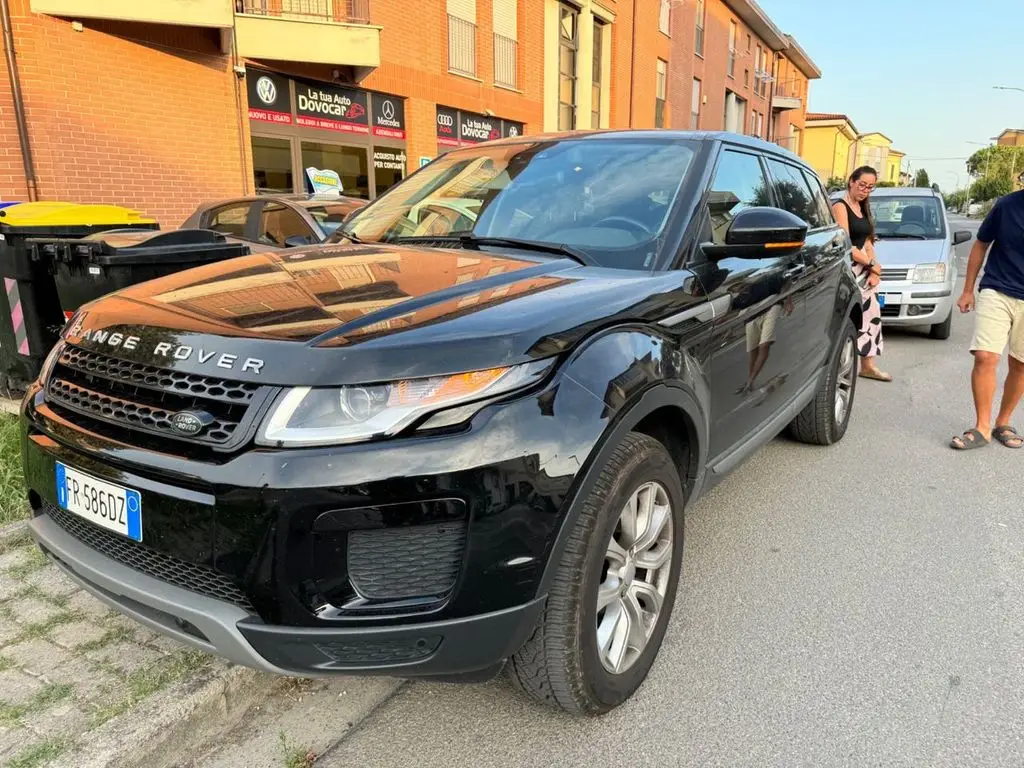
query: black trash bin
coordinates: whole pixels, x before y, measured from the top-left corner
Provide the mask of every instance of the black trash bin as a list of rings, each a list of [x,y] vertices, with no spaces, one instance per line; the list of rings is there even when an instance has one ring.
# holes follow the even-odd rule
[[[250,246],[227,240],[223,234],[211,230],[183,229],[163,232],[115,231],[102,232],[79,239],[39,239],[31,242],[30,247],[39,253],[39,260],[53,264],[57,294],[65,315],[69,316],[83,304],[124,288],[198,266],[250,254]]]
[[[58,202],[21,203],[0,209],[0,273],[4,284],[0,296],[0,395],[19,396],[38,374],[46,356],[58,337],[65,320],[57,293],[52,266],[29,246],[29,240],[40,237],[77,238],[109,229],[159,230],[159,224],[134,210],[108,205],[82,205]]]

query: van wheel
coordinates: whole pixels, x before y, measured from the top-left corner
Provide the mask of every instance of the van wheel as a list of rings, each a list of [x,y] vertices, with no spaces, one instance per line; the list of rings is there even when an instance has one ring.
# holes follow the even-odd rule
[[[510,659],[509,670],[514,683],[535,699],[573,714],[594,715],[606,712],[627,700],[643,683],[659,651],[671,614],[678,584],[683,543],[684,497],[679,475],[671,456],[660,442],[644,434],[630,432],[616,448],[586,500],[572,530],[547,599],[546,608],[530,640]]]
[[[827,446],[835,443],[842,439],[847,429],[854,402],[859,363],[856,346],[857,329],[851,321],[846,324],[845,331],[834,353],[827,374],[823,379],[814,398],[789,426],[789,433],[796,440],[804,443]]]
[[[937,340],[946,340],[950,338],[951,332],[953,312],[952,309],[944,322],[935,324],[930,327],[930,338]]]

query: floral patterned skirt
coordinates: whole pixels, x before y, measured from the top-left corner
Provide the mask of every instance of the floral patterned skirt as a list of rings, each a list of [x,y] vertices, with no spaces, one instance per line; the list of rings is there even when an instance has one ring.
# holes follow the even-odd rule
[[[867,279],[870,273],[869,268],[860,264],[854,264],[854,273],[862,287],[861,291],[863,319],[857,343],[859,353],[861,357],[875,357],[882,354],[884,343],[882,333],[881,307],[878,297],[878,287],[871,288],[867,284]]]

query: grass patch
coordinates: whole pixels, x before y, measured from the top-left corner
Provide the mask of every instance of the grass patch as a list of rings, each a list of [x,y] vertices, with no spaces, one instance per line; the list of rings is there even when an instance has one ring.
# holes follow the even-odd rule
[[[28,748],[17,755],[6,764],[7,768],[36,768],[58,757],[66,747],[66,742],[62,740],[51,740]]]
[[[117,626],[113,628],[106,630],[101,637],[78,646],[76,650],[84,653],[102,649],[115,642],[129,642],[134,641],[134,633],[126,627],[121,626]]]
[[[10,577],[16,579],[23,579],[32,573],[41,569],[48,564],[48,560],[41,550],[37,547],[28,547],[26,553],[26,561],[10,568],[7,572]]]
[[[190,674],[207,666],[210,662],[210,658],[207,654],[197,651],[185,651],[156,663],[149,667],[137,670],[126,676],[122,688],[126,694],[123,698],[98,710],[93,717],[93,727],[97,727],[132,708],[137,703],[172,683],[182,680]]]
[[[30,639],[34,639],[46,636],[51,630],[59,626],[75,621],[78,617],[74,612],[62,612],[45,621],[27,625],[22,630],[16,641],[21,642]]]
[[[312,768],[318,756],[311,750],[301,747],[296,748],[290,745],[283,730],[279,735],[281,745],[284,755],[284,768]]]
[[[27,518],[28,511],[21,454],[20,431],[17,417],[3,412],[0,416],[0,525]]]
[[[0,723],[10,723],[18,721],[26,715],[43,709],[73,695],[74,689],[72,685],[51,683],[38,692],[34,698],[26,704],[16,706],[0,702]]]

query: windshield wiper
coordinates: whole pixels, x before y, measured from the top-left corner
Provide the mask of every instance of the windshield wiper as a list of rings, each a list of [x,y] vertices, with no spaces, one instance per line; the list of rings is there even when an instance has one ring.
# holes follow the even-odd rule
[[[895,233],[891,234],[878,235],[880,239],[916,239],[925,240],[929,239],[926,235],[902,233]]]
[[[349,230],[340,225],[332,236],[332,239],[336,239],[340,236],[345,238],[355,244],[366,244],[359,237]]]
[[[584,266],[597,266],[597,262],[588,254],[571,246],[564,244],[505,237],[476,236],[470,233],[453,233],[448,235],[430,236],[402,236],[393,238],[390,242],[400,242],[413,243],[420,242],[429,243],[449,241],[456,241],[465,248],[478,250],[480,246],[504,246],[565,256]]]

